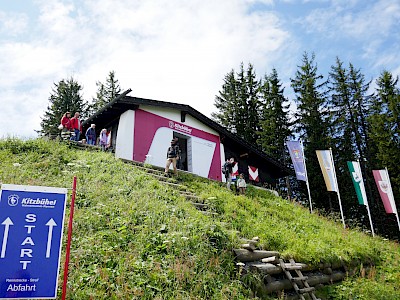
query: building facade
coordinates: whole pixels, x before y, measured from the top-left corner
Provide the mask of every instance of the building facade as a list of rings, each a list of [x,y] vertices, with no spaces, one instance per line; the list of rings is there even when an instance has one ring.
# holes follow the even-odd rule
[[[242,139],[237,137],[218,124],[187,105],[140,98],[127,96],[130,90],[128,90],[101,109],[82,124],[87,127],[94,122],[98,131],[105,127],[112,135],[111,144],[115,152],[116,157],[139,162],[144,162],[160,167],[165,167],[168,148],[172,139],[177,138],[181,152],[180,169],[190,172],[203,177],[219,181],[225,181],[221,168],[227,158],[233,157],[236,163],[235,168],[236,173],[244,173],[247,180],[252,180],[257,184],[268,183],[273,184],[275,180],[288,175],[289,171],[281,165]]]

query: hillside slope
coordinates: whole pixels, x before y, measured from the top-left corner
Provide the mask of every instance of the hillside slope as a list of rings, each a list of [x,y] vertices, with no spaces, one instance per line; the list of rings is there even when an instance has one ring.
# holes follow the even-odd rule
[[[368,275],[350,279],[342,284],[324,290],[327,299],[400,299],[400,292],[396,289],[400,279],[399,263],[400,253],[398,245],[378,238],[373,238],[354,230],[343,230],[340,223],[335,223],[315,214],[310,215],[307,209],[291,204],[267,192],[249,188],[247,196],[234,196],[217,183],[189,175],[180,175],[180,181],[208,203],[214,214],[206,215],[197,210],[174,188],[163,185],[153,177],[139,169],[115,159],[112,154],[69,149],[67,145],[39,140],[22,141],[9,139],[0,141],[0,179],[1,183],[70,187],[74,175],[78,177],[77,195],[68,290],[68,299],[248,299],[255,296],[238,274],[233,261],[232,249],[240,244],[240,238],[260,236],[262,249],[279,251],[285,256],[310,264],[329,262],[358,260],[375,266]],[[361,267],[359,275],[365,275]]]

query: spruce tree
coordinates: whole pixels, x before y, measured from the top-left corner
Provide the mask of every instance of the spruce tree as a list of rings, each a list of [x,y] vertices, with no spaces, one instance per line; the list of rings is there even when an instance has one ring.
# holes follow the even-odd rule
[[[383,169],[387,167],[389,173],[395,200],[399,208],[398,200],[400,196],[400,167],[398,163],[400,156],[400,143],[399,139],[400,133],[399,127],[400,109],[400,91],[398,85],[398,77],[394,77],[390,72],[385,70],[376,81],[376,91],[372,98],[372,103],[370,109],[371,112],[367,120],[369,125],[368,130],[371,148],[374,152],[371,164],[371,169]],[[379,200],[374,203],[373,209],[379,213],[373,217],[378,224],[378,232],[389,237],[397,236],[398,232],[397,223],[393,216],[390,216],[385,213],[382,202]],[[379,199],[378,191],[374,188],[372,191],[375,199]],[[372,186],[376,186],[373,182]]]
[[[288,115],[289,103],[283,94],[284,90],[281,83],[275,68],[274,68],[269,76],[266,74],[264,80],[261,86],[261,97],[262,101],[260,127],[259,134],[259,138],[258,142],[264,152],[283,164],[283,158],[286,147],[284,142],[291,136],[290,123]]]
[[[238,95],[237,88],[238,84],[236,79],[234,70],[232,69],[229,73],[225,75],[224,82],[222,86],[222,90],[218,92],[220,93],[215,98],[214,104],[218,111],[211,114],[214,119],[219,123],[230,131],[236,134],[236,108],[238,100]]]
[[[245,124],[246,129],[244,138],[248,141],[255,146],[257,142],[258,137],[257,132],[259,131],[260,121],[260,116],[259,111],[261,103],[259,97],[260,82],[256,78],[255,71],[253,65],[249,64],[246,75],[247,87],[248,91],[247,110],[247,121]]]
[[[110,71],[107,78],[105,83],[98,81],[96,82],[97,90],[95,99],[94,97],[90,106],[90,113],[92,114],[116,98],[117,95],[121,93],[121,88],[118,79],[117,80],[114,71]]]
[[[369,83],[365,83],[364,75],[350,63],[348,70],[343,66],[343,62],[337,57],[336,64],[332,66],[329,78],[329,84],[330,98],[329,105],[331,119],[332,137],[332,142],[334,145],[335,162],[337,179],[339,186],[352,186],[352,181],[347,166],[347,161],[353,161],[360,158],[362,172],[367,180],[366,163],[369,157],[366,145],[367,141],[366,127],[367,125],[365,121],[368,113],[367,108],[367,103],[368,97],[366,93],[369,87]],[[355,193],[352,189],[342,189],[341,194],[342,202],[344,209],[348,216],[354,219],[362,220],[366,221],[364,225],[369,227],[366,210],[360,209]]]
[[[259,110],[260,106],[259,95],[259,88],[260,84],[256,79],[254,68],[250,63],[247,70],[244,69],[243,63],[241,63],[239,72],[236,75],[234,70],[231,70],[225,77],[222,89],[216,97],[214,104],[218,111],[211,114],[215,120],[232,132],[255,146],[258,138],[257,133],[259,126]]]
[[[49,98],[49,104],[42,119],[40,135],[56,135],[60,132],[58,128],[62,116],[68,111],[73,115],[76,112],[80,112],[82,118],[84,119],[87,115],[87,103],[81,96],[82,86],[72,78],[67,79],[63,79],[57,83],[55,83]]]
[[[283,94],[284,90],[281,83],[276,69],[274,68],[270,75],[265,75],[260,88],[260,96],[262,104],[260,108],[260,123],[258,144],[261,146],[262,150],[268,154],[271,157],[290,168],[292,167],[287,149],[286,148],[285,142],[291,135],[290,125],[288,113],[289,105],[288,101]],[[282,194],[287,194],[290,198],[299,192],[299,184],[295,178],[288,177],[278,181],[278,190],[280,190]]]
[[[400,156],[400,92],[398,86],[398,77],[394,78],[392,74],[387,71],[383,71],[377,81],[376,95],[373,99],[372,109],[372,113],[369,118],[370,126],[370,132],[371,138],[374,142],[377,151],[376,156],[378,160],[376,163],[375,168],[382,168],[387,167],[394,184],[391,184],[395,187],[400,185],[400,167],[398,163]],[[399,190],[395,188],[395,195],[400,196]]]
[[[323,76],[319,74],[313,53],[310,58],[309,53],[303,53],[302,63],[298,68],[294,77],[291,81],[291,85],[296,95],[295,102],[297,105],[297,110],[295,116],[295,128],[298,134],[304,140],[304,149],[311,192],[313,201],[320,207],[331,209],[337,202],[335,197],[330,198],[330,194],[326,192],[324,180],[321,175],[321,170],[316,155],[316,150],[324,150],[328,149],[330,144],[328,136],[329,132],[329,126],[326,103],[326,81],[323,81]]]

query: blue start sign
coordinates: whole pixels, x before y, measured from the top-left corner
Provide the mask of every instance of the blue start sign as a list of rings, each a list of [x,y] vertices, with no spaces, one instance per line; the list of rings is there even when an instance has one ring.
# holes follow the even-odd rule
[[[1,185],[0,207],[0,299],[55,299],[57,295],[57,288],[60,259],[63,228],[67,193],[67,189],[63,188],[12,185],[5,184]]]

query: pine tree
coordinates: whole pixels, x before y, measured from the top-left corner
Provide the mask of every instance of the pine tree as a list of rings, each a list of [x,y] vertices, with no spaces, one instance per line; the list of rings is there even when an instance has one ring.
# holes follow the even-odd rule
[[[290,125],[288,113],[289,105],[288,101],[283,94],[284,90],[281,83],[276,69],[274,68],[269,76],[266,74],[260,88],[260,96],[262,104],[260,108],[260,123],[258,144],[260,145],[263,151],[276,160],[290,168],[293,166],[290,162],[289,154],[286,148],[285,142],[291,135]],[[291,198],[294,194],[298,194],[299,185],[295,178],[286,178],[278,181],[278,190],[280,190],[282,194],[288,194]]]
[[[49,104],[43,118],[42,118],[40,135],[56,135],[59,133],[58,126],[60,123],[61,118],[68,110],[72,115],[76,112],[80,112],[82,118],[84,119],[87,115],[87,103],[81,96],[82,86],[71,77],[70,79],[63,79],[57,83],[55,83],[49,98]]]
[[[284,142],[291,136],[290,124],[288,114],[289,105],[288,101],[283,94],[284,91],[277,72],[275,68],[270,75],[266,75],[261,86],[261,95],[262,101],[259,137],[258,142],[264,152],[283,164],[283,158],[286,147]]]
[[[259,131],[260,123],[260,114],[259,112],[261,104],[259,97],[260,83],[256,78],[255,71],[253,65],[249,64],[246,74],[247,92],[247,101],[246,105],[247,115],[247,119],[244,125],[245,127],[244,137],[247,141],[255,146],[257,142],[258,137],[257,132]]]
[[[370,163],[372,169],[382,169],[387,167],[389,173],[395,200],[399,208],[398,200],[400,196],[400,167],[398,163],[400,156],[400,142],[399,138],[400,134],[399,126],[400,110],[400,91],[398,85],[398,77],[394,77],[391,73],[385,70],[376,81],[376,91],[372,98],[372,103],[370,109],[371,112],[367,120],[369,125],[368,130],[369,137],[374,159]],[[394,218],[385,213],[382,202],[379,200],[374,203],[375,216],[374,218],[378,226],[378,232],[389,237],[398,236],[398,231],[397,224]],[[380,199],[377,190],[373,189],[374,199]],[[372,186],[376,185],[373,182]]]
[[[361,160],[361,167],[363,172],[364,178],[368,180],[367,164],[369,156],[369,150],[367,146],[367,127],[366,120],[368,112],[368,107],[367,103],[369,98],[366,94],[369,87],[369,83],[365,83],[364,75],[350,63],[347,70],[338,57],[335,65],[331,67],[331,71],[329,75],[330,106],[330,110],[332,133],[332,140],[335,150],[335,161],[337,180],[339,186],[352,186],[352,181],[347,166],[347,161]],[[353,219],[363,220],[366,221],[365,226],[369,227],[368,221],[366,217],[366,212],[359,208],[358,202],[355,194],[352,189],[345,189],[341,191],[342,204],[347,215]]]
[[[225,76],[222,91],[220,91],[218,96],[216,96],[214,105],[218,110],[218,112],[212,113],[212,117],[218,122],[229,130],[253,145],[256,145],[257,137],[258,139],[257,133],[259,126],[259,110],[260,106],[259,95],[259,88],[260,84],[256,79],[254,68],[250,63],[247,70],[244,69],[243,63],[241,63],[240,70],[236,75],[233,69]]]
[[[115,71],[110,71],[106,80],[106,84],[99,81],[95,83],[98,89],[96,93],[96,98],[94,98],[90,106],[90,113],[92,114],[116,98],[117,95],[121,93],[121,88],[118,81],[115,76]]]
[[[316,202],[318,207],[332,208],[334,201],[331,201],[330,196],[326,191],[324,182],[315,152],[317,150],[328,149],[329,145],[329,125],[326,104],[326,92],[324,89],[326,85],[326,81],[319,82],[324,79],[318,72],[314,54],[310,56],[305,52],[302,59],[302,65],[298,66],[296,73],[295,78],[291,79],[291,85],[296,95],[295,102],[297,106],[295,125],[296,130],[304,142],[304,149],[312,199]]]
[[[233,68],[229,73],[225,75],[223,86],[221,91],[219,91],[219,95],[216,96],[214,104],[218,111],[211,114],[214,119],[219,123],[230,131],[236,134],[236,115],[235,113],[238,101],[238,96],[237,87],[238,85]]]
[[[379,168],[387,167],[391,177],[394,182],[393,186],[400,186],[400,167],[398,163],[400,156],[400,92],[397,86],[398,82],[398,77],[394,78],[392,74],[387,71],[383,71],[376,82],[377,85],[376,94],[373,100],[372,110],[373,112],[369,118],[370,126],[370,132],[371,138],[374,142],[377,150],[376,154],[378,161],[374,167]],[[400,196],[398,189],[396,189],[394,194]]]

